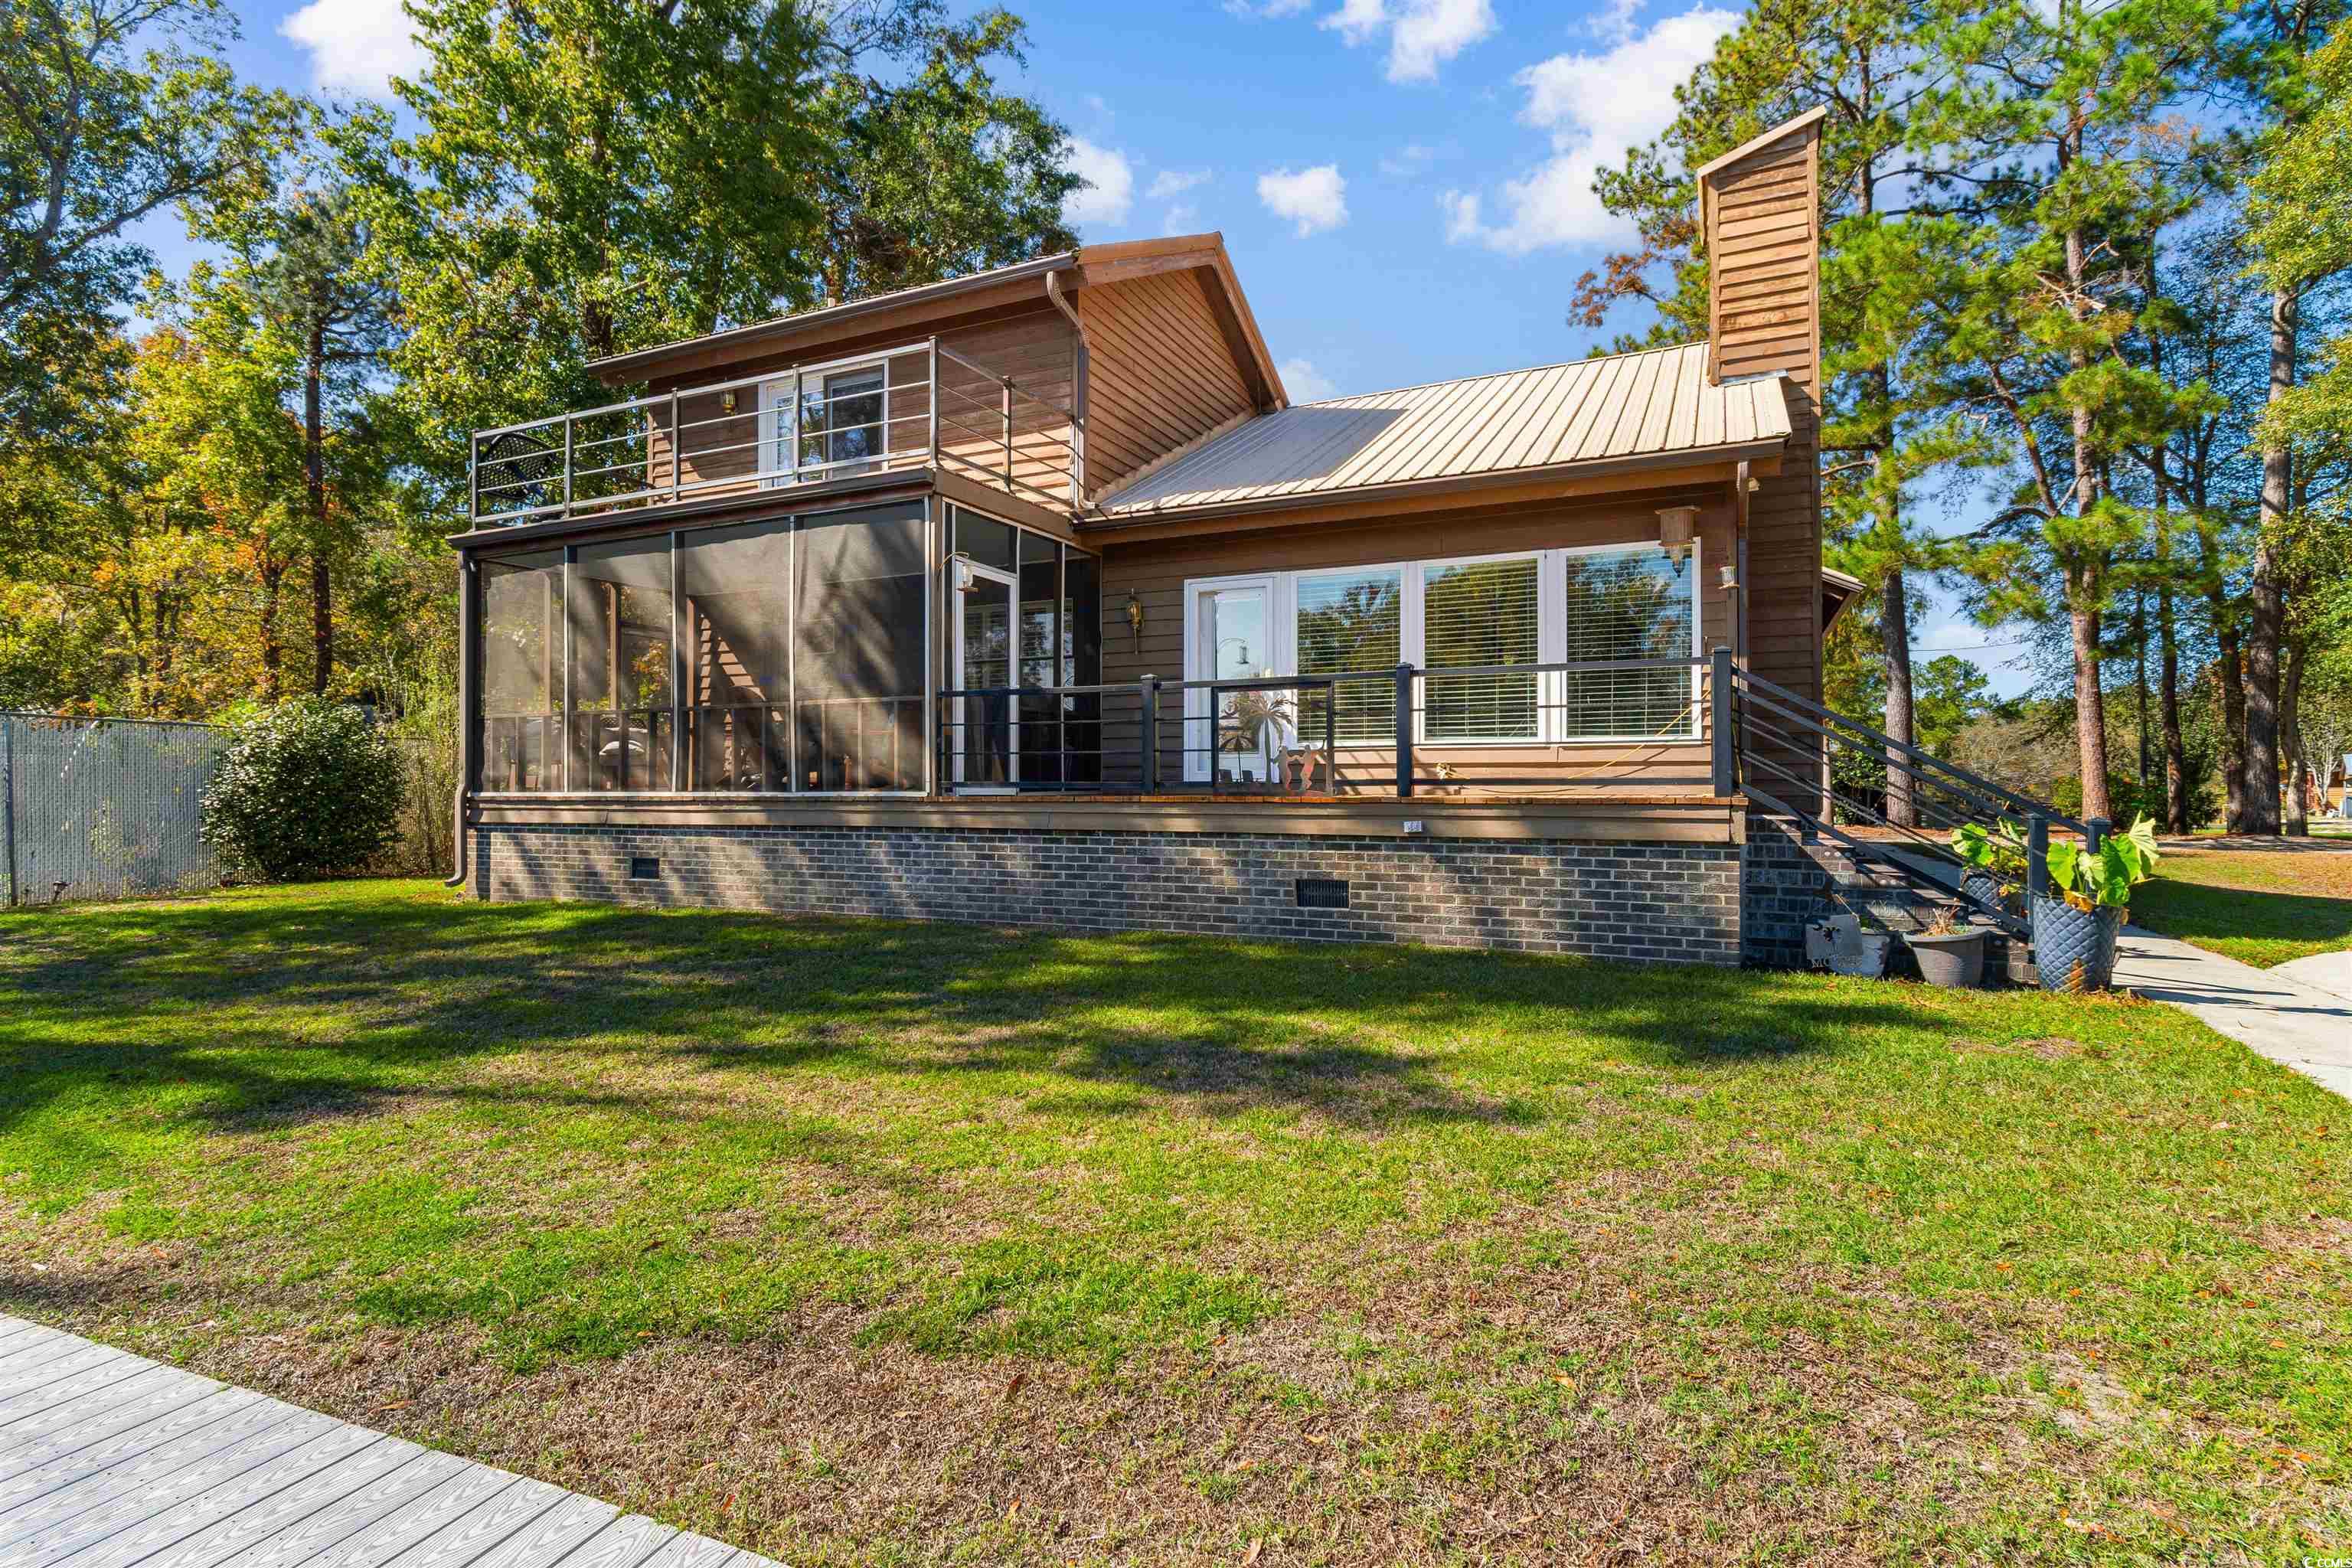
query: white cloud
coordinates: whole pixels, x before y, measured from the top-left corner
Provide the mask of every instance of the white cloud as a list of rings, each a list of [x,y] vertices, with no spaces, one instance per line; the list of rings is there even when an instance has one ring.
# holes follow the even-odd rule
[[[1192,204],[1178,204],[1170,207],[1162,217],[1161,229],[1162,235],[1177,235],[1199,232],[1199,210]]]
[[[1206,183],[1212,176],[1209,171],[1185,171],[1163,170],[1155,176],[1146,194],[1149,200],[1167,200],[1182,195]]]
[[[1071,169],[1087,184],[1064,198],[1063,219],[1073,226],[1093,224],[1115,226],[1125,222],[1132,206],[1134,193],[1134,171],[1127,154],[1116,149],[1100,146],[1082,137],[1072,137]]]
[[[1550,133],[1551,155],[1521,177],[1505,182],[1500,194],[1505,216],[1491,226],[1484,221],[1482,198],[1475,192],[1448,191],[1443,198],[1450,240],[1479,243],[1513,255],[1554,246],[1622,242],[1633,237],[1632,226],[1606,212],[1591,188],[1596,174],[1663,131],[1676,110],[1672,90],[1712,55],[1717,42],[1738,24],[1737,12],[1703,5],[1660,22],[1599,55],[1560,54],[1519,72],[1514,80],[1528,94],[1520,119]]]
[[[314,87],[324,91],[349,91],[374,97],[388,97],[391,77],[418,75],[428,62],[425,53],[411,36],[415,23],[397,0],[314,0],[283,20],[279,33],[309,52]]]
[[[1622,42],[1633,37],[1635,18],[1647,4],[1647,0],[1607,0],[1604,10],[1591,21],[1593,33],[1614,42]]]
[[[1297,235],[1302,237],[1342,226],[1348,217],[1345,195],[1346,181],[1334,164],[1324,164],[1293,172],[1286,168],[1261,175],[1256,183],[1257,195],[1271,213],[1295,224]]]
[[[1390,45],[1385,74],[1392,82],[1433,81],[1439,67],[1496,30],[1491,0],[1344,0],[1340,9],[1325,17],[1320,26],[1338,31],[1351,47],[1368,44],[1386,32]]]
[[[1406,144],[1392,154],[1381,160],[1379,165],[1381,174],[1391,178],[1409,177],[1426,168],[1435,156],[1433,150],[1426,145],[1415,142]]]
[[[1336,395],[1337,387],[1330,378],[1318,371],[1311,362],[1302,357],[1293,357],[1278,363],[1277,373],[1294,404],[1312,403],[1330,398]]]

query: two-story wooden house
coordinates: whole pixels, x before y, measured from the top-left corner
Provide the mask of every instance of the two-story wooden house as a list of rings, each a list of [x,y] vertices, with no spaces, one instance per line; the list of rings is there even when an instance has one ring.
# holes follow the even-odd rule
[[[1801,722],[1759,746],[1734,703],[1768,689],[1810,722],[1824,626],[1856,584],[1823,572],[1815,426],[1819,384],[1817,112],[1778,129],[1701,172],[1703,225],[1716,279],[1710,342],[1293,405],[1218,236],[1108,244],[613,358],[596,370],[646,396],[476,437],[472,526],[453,540],[465,563],[467,871],[481,897],[640,900],[1079,927],[1430,941],[1724,963],[1790,952],[1822,766]]]

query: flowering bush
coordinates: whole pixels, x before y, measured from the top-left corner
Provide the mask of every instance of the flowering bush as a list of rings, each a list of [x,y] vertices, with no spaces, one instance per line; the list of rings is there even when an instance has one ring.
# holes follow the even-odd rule
[[[285,702],[243,722],[204,797],[202,836],[234,872],[272,880],[300,880],[358,870],[384,849],[396,831],[402,800],[400,761],[391,742],[359,709],[314,696]]]

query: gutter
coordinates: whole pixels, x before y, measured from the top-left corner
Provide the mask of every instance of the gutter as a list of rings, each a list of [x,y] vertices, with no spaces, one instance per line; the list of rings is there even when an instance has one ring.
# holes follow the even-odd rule
[[[1687,467],[1696,464],[1740,462],[1781,457],[1786,437],[1775,437],[1765,441],[1536,468],[1524,468],[1357,487],[1297,491],[1221,503],[1196,505],[1157,505],[1130,511],[1105,512],[1099,507],[1079,520],[1084,531],[1093,533],[1171,521],[1223,518],[1337,504],[1472,491],[1547,481],[1637,474],[1651,469]]]
[[[634,529],[656,531],[715,514],[763,508],[782,513],[799,513],[833,501],[855,502],[875,493],[934,488],[939,470],[924,467],[896,469],[871,475],[856,475],[813,484],[781,486],[748,492],[618,510],[583,517],[546,519],[526,523],[481,527],[446,536],[445,542],[462,552],[505,544],[623,533]]]
[[[989,271],[900,290],[624,353],[589,362],[584,369],[608,383],[641,379],[635,373],[682,350],[754,342],[764,337],[782,335],[855,320],[871,313],[929,302],[982,289],[1067,269],[1078,266],[1078,253],[1072,250]]]

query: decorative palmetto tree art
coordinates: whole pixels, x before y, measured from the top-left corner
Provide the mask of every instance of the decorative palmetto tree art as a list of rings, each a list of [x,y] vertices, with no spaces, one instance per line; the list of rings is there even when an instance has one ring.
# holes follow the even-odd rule
[[[1245,690],[1225,693],[1218,715],[1216,742],[1218,752],[1265,757],[1270,755],[1283,730],[1291,726],[1296,712],[1290,699],[1275,692]]]

